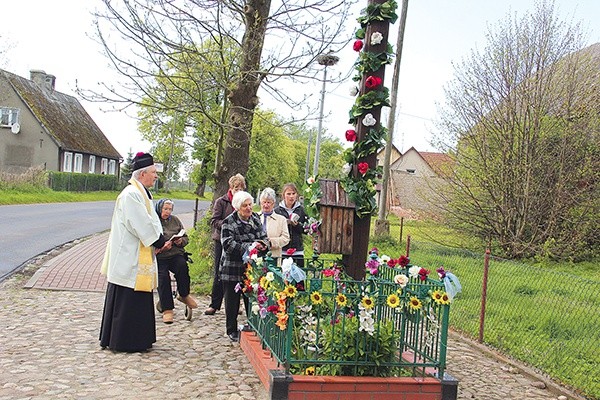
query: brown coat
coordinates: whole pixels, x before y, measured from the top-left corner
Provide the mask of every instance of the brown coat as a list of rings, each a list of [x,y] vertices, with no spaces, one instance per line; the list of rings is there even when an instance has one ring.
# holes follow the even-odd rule
[[[216,241],[220,241],[221,237],[221,229],[224,219],[230,215],[234,210],[230,200],[227,192],[224,196],[220,197],[214,202],[212,212],[210,223],[212,229],[211,234],[211,238]]]

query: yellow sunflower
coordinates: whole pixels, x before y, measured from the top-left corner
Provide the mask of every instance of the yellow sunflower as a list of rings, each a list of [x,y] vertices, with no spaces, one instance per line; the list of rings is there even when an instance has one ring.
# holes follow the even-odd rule
[[[323,300],[323,298],[320,292],[316,291],[312,293],[311,292],[310,298],[313,304],[316,305],[322,304]]]
[[[375,305],[375,303],[372,298],[368,296],[364,296],[361,302],[364,308],[367,309],[372,309]]]
[[[431,295],[432,299],[438,304],[441,304],[442,300],[443,292],[440,290],[435,290]]]
[[[386,301],[387,305],[391,308],[395,308],[399,306],[400,304],[400,299],[397,295],[393,293],[388,296]]]
[[[295,297],[297,293],[297,289],[293,286],[292,285],[288,285],[284,288],[284,292],[286,295],[286,297],[291,298]]]
[[[449,296],[445,291],[442,295],[440,303],[443,304],[450,304],[451,301]]]
[[[416,296],[412,296],[409,300],[409,306],[411,310],[418,310],[422,308],[422,302]]]
[[[305,370],[305,375],[309,375],[311,376],[315,375],[315,367],[313,366],[309,367],[308,366]]]
[[[345,307],[347,304],[347,297],[342,293],[338,293],[338,294],[336,297],[336,301],[339,307]]]

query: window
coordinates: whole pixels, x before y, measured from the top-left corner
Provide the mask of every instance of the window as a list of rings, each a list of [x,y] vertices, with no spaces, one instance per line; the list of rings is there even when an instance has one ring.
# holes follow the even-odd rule
[[[89,173],[95,173],[95,157],[94,155],[90,155],[89,158]]]
[[[112,175],[115,175],[115,168],[116,164],[115,160],[110,160],[108,166],[108,173]]]
[[[82,164],[83,158],[82,154],[76,153],[74,156],[74,166],[73,171],[77,173],[81,173],[82,171]]]
[[[18,122],[19,110],[15,108],[2,107],[0,110],[0,126],[11,127]]]
[[[108,165],[108,160],[104,158],[102,158],[101,163],[101,174],[105,174],[107,173]]]
[[[409,174],[415,174],[416,170],[414,169],[406,169],[406,172]]]
[[[63,166],[63,172],[70,172],[72,171],[73,159],[73,154],[70,152],[66,152],[64,153]]]

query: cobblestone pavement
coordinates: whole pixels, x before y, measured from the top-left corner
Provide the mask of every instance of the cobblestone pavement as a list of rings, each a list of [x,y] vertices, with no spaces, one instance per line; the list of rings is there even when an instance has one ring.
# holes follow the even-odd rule
[[[122,354],[100,349],[98,337],[104,298],[103,282],[95,277],[96,265],[91,272],[74,274],[75,267],[64,268],[65,263],[83,266],[93,264],[84,260],[92,257],[88,240],[33,261],[25,268],[0,284],[0,399],[138,399],[179,399],[192,398],[225,400],[252,399],[267,399],[268,395],[239,346],[231,343],[224,333],[224,315],[222,311],[213,316],[205,316],[202,312],[208,304],[209,298],[199,298],[200,306],[191,322],[184,320],[182,305],[176,305],[174,325],[164,325],[157,314],[157,341],[152,349],[145,353]],[[531,375],[528,369],[487,351],[456,334],[451,334],[449,344],[447,372],[460,381],[458,399],[525,399],[538,400],[579,398],[539,376]],[[53,270],[55,275],[66,274],[77,275],[72,279],[55,279],[55,285],[48,276]],[[81,288],[81,281],[87,279],[98,286]]]

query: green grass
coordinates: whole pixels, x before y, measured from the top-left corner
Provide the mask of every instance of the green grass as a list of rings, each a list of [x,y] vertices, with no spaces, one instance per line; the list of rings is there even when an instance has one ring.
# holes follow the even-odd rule
[[[46,203],[69,202],[103,201],[116,200],[119,193],[118,191],[77,192],[72,192],[54,191],[50,189],[42,188],[29,188],[29,190],[0,190],[0,205]],[[198,197],[194,193],[181,191],[164,192],[159,191],[153,193],[156,198],[167,197],[174,199],[194,200]],[[206,193],[205,197],[200,199],[210,201],[212,198],[212,193]]]

